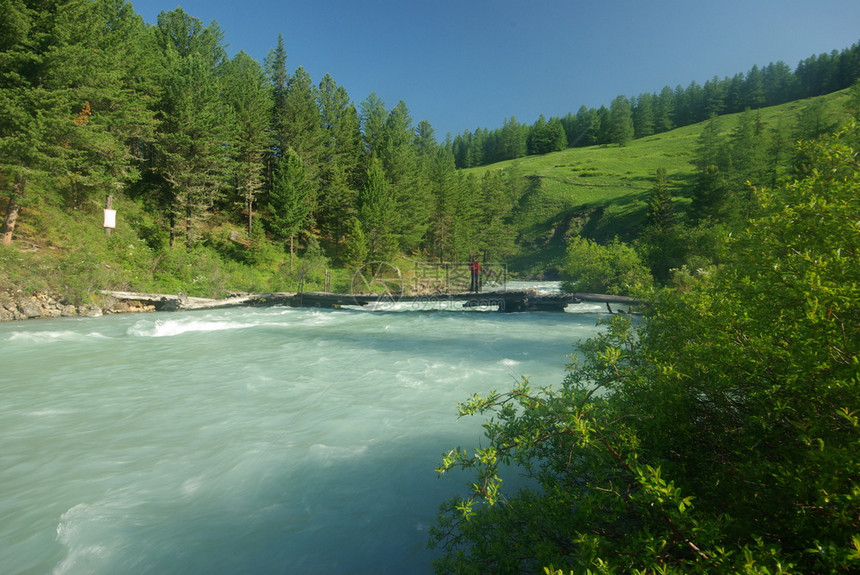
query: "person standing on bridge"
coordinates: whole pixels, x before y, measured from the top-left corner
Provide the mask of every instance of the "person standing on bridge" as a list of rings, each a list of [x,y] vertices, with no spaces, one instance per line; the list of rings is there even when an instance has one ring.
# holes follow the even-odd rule
[[[469,266],[470,271],[471,279],[470,291],[475,292],[481,292],[481,280],[480,276],[481,272],[481,266],[476,257]]]

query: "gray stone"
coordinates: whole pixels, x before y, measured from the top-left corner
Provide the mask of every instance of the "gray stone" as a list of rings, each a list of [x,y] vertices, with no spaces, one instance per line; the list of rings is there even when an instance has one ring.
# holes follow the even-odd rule
[[[37,318],[42,316],[42,307],[35,299],[28,299],[18,303],[18,311],[26,318]]]
[[[103,315],[101,308],[94,304],[92,304],[87,306],[81,310],[81,315],[92,318],[99,317]]]

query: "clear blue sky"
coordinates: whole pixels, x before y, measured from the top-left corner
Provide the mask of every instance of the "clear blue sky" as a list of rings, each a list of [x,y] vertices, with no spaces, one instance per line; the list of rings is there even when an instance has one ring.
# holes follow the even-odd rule
[[[673,87],[746,72],[753,66],[783,61],[794,70],[798,62],[812,55],[844,49],[860,41],[860,0],[306,0],[131,0],[135,9],[148,23],[155,23],[158,13],[180,7],[206,24],[215,19],[223,30],[231,57],[242,49],[261,64],[283,34],[289,72],[302,65],[316,84],[327,73],[346,89],[357,107],[374,91],[390,109],[403,99],[415,122],[430,121],[439,139],[480,128],[496,129],[510,116],[531,125],[541,113],[549,117],[575,113],[581,105],[596,107],[609,104],[619,94],[631,96]]]

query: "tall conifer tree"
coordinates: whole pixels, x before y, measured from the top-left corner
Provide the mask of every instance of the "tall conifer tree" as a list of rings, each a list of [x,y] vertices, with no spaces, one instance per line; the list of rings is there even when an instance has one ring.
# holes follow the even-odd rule
[[[317,191],[322,158],[324,154],[323,148],[326,137],[322,127],[322,121],[318,104],[318,92],[307,72],[300,66],[290,77],[287,85],[285,117],[281,126],[283,132],[282,136],[289,146],[293,148],[302,160],[309,181],[314,189],[314,195]]]
[[[284,154],[289,147],[286,124],[288,115],[287,108],[287,87],[289,79],[286,66],[287,55],[282,36],[279,34],[276,46],[269,54],[265,63],[266,71],[271,84],[272,110],[271,118],[272,146],[272,156],[276,158]]]
[[[198,222],[220,197],[223,190],[229,149],[225,144],[231,140],[233,126],[231,108],[223,101],[221,86],[217,74],[226,59],[226,52],[222,44],[223,34],[215,22],[205,28],[200,21],[178,8],[173,11],[159,14],[156,33],[165,63],[166,75],[160,105],[161,121],[158,132],[157,148],[161,157],[156,169],[164,183],[170,222],[170,242],[173,247],[179,223],[183,224],[186,248],[190,248],[196,239],[196,229]]]
[[[326,75],[321,82],[319,88],[319,105],[325,137],[321,167],[319,196],[315,218],[322,234],[335,244],[336,256],[342,239],[348,233],[347,224],[355,216],[356,210],[357,192],[361,178],[362,153],[361,136],[358,114],[345,89],[337,85],[330,75]]]
[[[674,222],[674,211],[671,194],[668,183],[666,169],[661,167],[657,169],[654,183],[649,194],[647,219],[648,225],[661,230],[665,230],[671,227]]]
[[[490,170],[485,173],[480,182],[481,213],[479,218],[480,226],[477,234],[482,255],[486,261],[495,262],[501,262],[516,252],[515,241],[515,232],[510,220],[515,205],[512,199],[510,179],[514,176],[511,171]]]
[[[389,113],[383,126],[380,141],[375,154],[380,160],[395,206],[396,219],[395,228],[400,247],[405,251],[417,248],[425,235],[429,213],[429,195],[425,181],[419,178],[417,155],[415,145],[415,132],[410,113],[404,102],[400,101]]]
[[[695,162],[697,171],[692,201],[690,205],[691,219],[695,221],[702,221],[709,218],[716,220],[722,220],[726,214],[727,204],[727,194],[724,170],[726,164],[724,140],[721,135],[719,118],[713,115],[701,133],[698,140],[697,155]]]
[[[675,114],[675,95],[669,86],[664,86],[656,100],[656,108],[655,129],[657,133],[665,132],[673,129],[676,125],[674,120]]]
[[[654,134],[655,128],[654,97],[650,94],[646,93],[639,96],[633,109],[634,129],[634,133],[636,137],[646,137]]]
[[[463,199],[463,189],[460,183],[453,156],[449,150],[441,149],[431,157],[425,157],[427,175],[432,195],[432,208],[428,233],[427,244],[428,250],[433,256],[441,261],[457,261],[459,255],[455,243],[455,229],[457,212],[462,209]]]
[[[638,241],[637,251],[643,254],[643,259],[647,262],[654,278],[661,283],[667,282],[670,277],[670,270],[674,268],[680,268],[683,264],[684,255],[690,250],[690,246],[684,244],[679,237],[682,230],[676,224],[671,191],[666,169],[661,167],[657,169],[654,182],[649,193],[648,202],[647,223]]]
[[[313,194],[311,184],[308,180],[301,158],[292,148],[288,148],[277,160],[274,167],[272,181],[272,188],[269,194],[268,211],[268,223],[270,229],[276,237],[287,242],[290,255],[290,266],[292,271],[295,251],[295,239],[298,234],[307,230],[309,220],[313,207]]]
[[[390,193],[382,165],[377,159],[373,159],[368,170],[366,181],[360,191],[358,207],[358,218],[361,222],[368,249],[368,258],[372,261],[385,261],[396,253],[398,245],[398,239],[396,233],[397,208],[395,202]]]
[[[609,131],[611,143],[617,144],[620,146],[624,146],[632,139],[634,134],[632,110],[629,99],[623,95],[615,98],[611,105],[609,113],[609,122],[610,126]]]
[[[388,114],[383,100],[373,91],[360,105],[360,114],[361,126],[365,151],[368,157],[376,155],[378,157],[380,147],[382,146],[382,141],[384,128]]]
[[[244,52],[240,52],[225,66],[224,81],[225,97],[232,107],[236,125],[233,148],[232,185],[244,205],[248,232],[251,234],[257,199],[264,185],[265,167],[264,158],[270,141],[268,133],[271,102],[266,85],[266,78],[260,65]]]

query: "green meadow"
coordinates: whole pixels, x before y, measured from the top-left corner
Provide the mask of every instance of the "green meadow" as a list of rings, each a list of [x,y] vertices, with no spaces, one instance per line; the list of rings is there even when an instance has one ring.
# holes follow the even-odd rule
[[[521,158],[464,170],[477,177],[489,170],[512,170],[529,184],[517,207],[520,254],[510,262],[511,267],[524,275],[553,277],[555,267],[563,256],[567,239],[576,233],[600,242],[609,241],[615,237],[628,242],[634,240],[642,228],[646,216],[648,196],[658,168],[665,168],[670,181],[677,212],[683,214],[688,203],[695,172],[694,163],[701,133],[707,121],[629,142],[626,146],[606,145],[567,149],[559,152]],[[753,111],[765,125],[768,132],[777,131],[790,146],[801,112],[815,100],[824,102],[827,117],[834,122],[846,114],[847,90],[831,94]],[[718,117],[721,134],[728,135],[735,128],[741,113]]]

